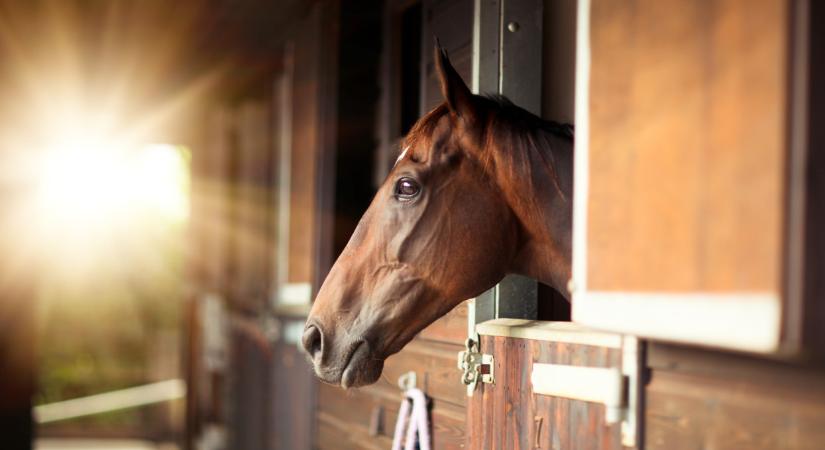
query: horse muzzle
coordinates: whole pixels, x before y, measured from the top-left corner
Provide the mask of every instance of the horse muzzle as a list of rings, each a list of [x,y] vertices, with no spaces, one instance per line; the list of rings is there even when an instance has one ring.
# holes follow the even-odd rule
[[[312,362],[316,375],[327,384],[339,385],[345,389],[374,383],[380,376],[383,369],[383,359],[376,356],[367,340],[361,339],[354,340],[346,339],[339,339],[338,342],[326,335],[318,324],[310,320],[307,324],[302,340],[303,345]]]

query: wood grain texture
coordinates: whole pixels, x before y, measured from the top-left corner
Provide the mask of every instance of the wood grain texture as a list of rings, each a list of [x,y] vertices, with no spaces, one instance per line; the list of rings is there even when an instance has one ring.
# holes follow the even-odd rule
[[[434,37],[438,37],[439,41],[443,48],[447,50],[452,64],[464,81],[469,85],[471,81],[472,67],[472,32],[473,4],[472,0],[429,0],[424,2],[424,15],[423,49],[422,56],[423,63],[422,84],[422,112],[428,111],[443,102],[440,86],[432,57],[432,49],[435,43]]]
[[[704,448],[720,450],[747,449],[759,450],[776,449],[821,449],[825,438],[825,368],[800,362],[774,361],[739,354],[716,352],[693,348],[655,343],[649,346],[648,362],[652,372],[651,380],[646,389],[647,402],[645,448],[674,450]]]
[[[229,352],[229,366],[233,369],[225,371],[229,386],[226,394],[227,402],[227,421],[229,448],[240,449],[249,449],[264,448],[268,446],[269,428],[269,412],[270,393],[267,385],[271,375],[267,351],[240,329],[234,326],[230,333]]]
[[[533,394],[530,378],[533,362],[602,367],[615,367],[621,363],[620,350],[590,346],[513,338],[481,336],[482,351],[493,354],[495,359],[495,384],[482,384],[468,403],[468,448],[480,450],[497,449],[621,449],[619,426],[604,424],[604,406],[593,403]]]
[[[304,26],[299,28],[295,40],[293,85],[292,95],[292,125],[289,226],[289,254],[288,283],[312,283],[314,260],[318,243],[315,235],[318,226],[317,195],[317,166],[320,159],[321,137],[321,85],[323,76],[320,72],[322,51],[319,43],[321,15],[320,9],[316,7],[312,11]]]
[[[268,288],[271,284],[273,272],[270,259],[274,243],[273,239],[275,214],[272,195],[270,128],[271,121],[267,102],[259,100],[247,100],[235,110],[238,153],[237,173],[233,185],[233,224],[232,228],[233,254],[232,303],[251,312],[259,311],[266,305]]]
[[[434,449],[459,449],[465,440],[465,408],[466,398],[464,385],[460,384],[460,373],[455,365],[457,352],[464,348],[457,345],[416,339],[403,350],[387,359],[381,379],[373,385],[345,391],[337,387],[322,384],[319,388],[317,410],[317,427],[319,434],[315,445],[320,449],[357,448],[388,448],[401,399],[401,391],[397,385],[398,377],[409,371],[415,371],[419,386],[432,401],[431,419]],[[369,426],[373,412],[376,407],[383,408],[382,432],[377,436],[369,436]],[[348,436],[345,444],[335,444],[341,431]]]
[[[294,345],[286,342],[278,342],[271,355],[269,381],[270,385],[269,418],[267,429],[269,436],[270,448],[279,449],[310,449],[313,441],[313,422],[316,393],[318,381],[311,376],[312,370],[303,352]]]
[[[674,450],[699,448],[728,449],[821,449],[825,438],[825,397],[823,393],[797,389],[780,379],[771,384],[753,384],[742,378],[729,379],[664,371],[655,371],[647,391],[646,432],[646,449]]]
[[[635,0],[628,2],[593,0],[591,22],[590,149],[588,223],[588,289],[620,291],[753,291],[777,293],[781,292],[782,230],[786,137],[788,3],[780,0],[718,1]]]
[[[462,346],[432,342],[416,339],[409,344],[400,352],[386,359],[383,375],[376,385],[382,385],[389,389],[398,389],[397,382],[401,375],[410,371],[416,372],[419,388],[423,389],[429,396],[437,400],[460,406],[466,405],[466,397],[464,387],[460,381],[460,372],[456,366],[457,352],[464,350]]]
[[[234,127],[232,111],[224,107],[213,107],[206,115],[205,122],[207,141],[204,151],[195,156],[200,170],[193,186],[193,198],[197,199],[195,205],[198,209],[193,211],[193,223],[201,240],[196,248],[199,256],[199,271],[205,289],[223,293],[226,288],[229,259],[229,240],[231,229],[230,200],[228,164],[231,151],[230,135]]]
[[[465,301],[441,318],[426,328],[419,334],[418,338],[427,340],[454,344],[463,346],[468,334],[467,332],[468,308],[467,302]]]
[[[373,386],[368,388],[345,391],[335,386],[323,385],[319,389],[319,404],[324,405],[323,410],[318,416],[318,424],[319,436],[316,442],[317,448],[335,450],[342,448],[389,448],[402,397],[401,392],[398,388],[388,388],[384,386]],[[431,414],[433,449],[460,449],[464,442],[464,408],[434,399]],[[383,412],[378,428],[378,435],[370,436],[369,429],[375,408],[382,408]],[[341,433],[347,435],[341,443]]]

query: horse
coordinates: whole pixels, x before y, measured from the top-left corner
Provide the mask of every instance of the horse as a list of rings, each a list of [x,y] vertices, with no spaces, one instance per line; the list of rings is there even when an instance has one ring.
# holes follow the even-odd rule
[[[476,297],[511,273],[527,275],[547,284],[566,297],[571,268],[571,254],[573,127],[543,120],[501,97],[473,95],[451,64],[445,51],[437,43],[433,55],[444,102],[420,118],[404,139],[400,156],[322,284],[309,314],[301,341],[320,380],[346,389],[371,384],[379,379],[386,358],[404,348],[420,331],[466,299]]]

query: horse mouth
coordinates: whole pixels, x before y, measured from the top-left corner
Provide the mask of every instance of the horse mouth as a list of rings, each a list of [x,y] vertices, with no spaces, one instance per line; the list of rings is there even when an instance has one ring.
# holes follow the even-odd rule
[[[373,383],[377,380],[380,375],[383,368],[383,361],[371,357],[369,346],[365,341],[360,341],[353,349],[344,367],[340,381],[341,387],[345,389],[361,386]]]

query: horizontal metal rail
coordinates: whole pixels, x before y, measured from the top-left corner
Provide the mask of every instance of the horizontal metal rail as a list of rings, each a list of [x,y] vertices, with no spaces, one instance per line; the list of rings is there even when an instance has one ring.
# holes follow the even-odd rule
[[[119,390],[37,406],[34,409],[35,420],[39,423],[46,423],[103,413],[152,404],[165,402],[182,398],[186,396],[186,383],[179,378],[163,381]]]

